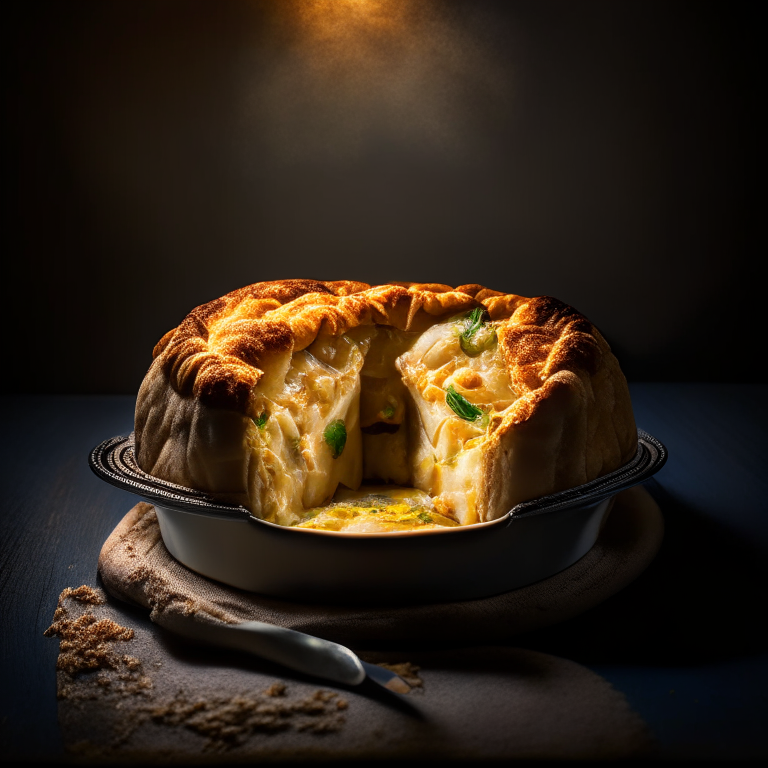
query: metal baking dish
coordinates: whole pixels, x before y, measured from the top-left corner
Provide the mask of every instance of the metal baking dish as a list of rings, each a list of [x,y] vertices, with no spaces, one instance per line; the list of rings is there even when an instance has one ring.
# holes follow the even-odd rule
[[[155,505],[164,544],[177,560],[200,574],[241,589],[302,602],[386,604],[441,602],[481,598],[522,587],[556,574],[576,562],[591,549],[618,492],[645,481],[663,467],[668,453],[659,440],[639,430],[636,457],[619,469],[587,484],[517,505],[503,517],[490,522],[463,527],[387,533],[348,533],[285,527],[258,519],[243,507],[218,503],[211,495],[165,482],[143,472],[135,462],[133,435],[111,438],[93,449],[88,460],[93,471],[106,482],[136,494]]]

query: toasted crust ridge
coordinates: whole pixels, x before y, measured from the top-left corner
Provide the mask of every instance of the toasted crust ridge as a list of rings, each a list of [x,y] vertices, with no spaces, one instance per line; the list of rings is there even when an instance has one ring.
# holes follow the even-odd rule
[[[529,299],[513,294],[505,294],[474,283],[453,288],[444,284],[400,282],[374,286],[356,281],[324,281],[292,279],[254,283],[193,309],[176,329],[167,332],[157,344],[153,354],[177,393],[199,399],[208,405],[246,412],[251,390],[259,382],[271,355],[304,349],[313,342],[321,330],[336,336],[360,325],[379,324],[406,330],[420,330],[435,318],[484,306],[493,320],[503,321],[498,334],[514,387],[521,396],[539,388],[549,378],[560,370],[582,371],[592,376],[610,349],[595,327],[575,309],[556,299],[545,296]]]
[[[479,305],[474,295],[488,290],[479,285],[461,286],[458,290],[441,284],[395,283],[375,286],[355,281],[282,280],[257,283],[237,290],[192,310],[177,328],[165,334],[155,348],[154,356],[177,393],[194,397],[211,406],[246,412],[251,391],[263,376],[270,357],[277,354],[304,349],[312,343],[321,331],[336,336],[360,325],[388,325],[404,330],[418,330],[427,326],[431,319],[468,310]]]

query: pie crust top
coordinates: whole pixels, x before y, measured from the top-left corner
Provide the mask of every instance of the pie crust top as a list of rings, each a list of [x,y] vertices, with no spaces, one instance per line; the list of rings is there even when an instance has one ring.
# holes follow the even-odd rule
[[[292,280],[255,283],[198,307],[159,341],[137,400],[135,427],[137,461],[144,471],[174,483],[204,490],[247,507],[254,515],[286,525],[305,524],[304,513],[329,502],[339,487],[357,489],[363,479],[419,489],[431,497],[436,512],[464,525],[498,518],[517,503],[581,484],[620,467],[635,455],[637,435],[627,383],[609,346],[592,323],[573,308],[551,297],[526,298],[471,284],[453,288],[442,284],[396,283],[373,286],[355,281]],[[333,424],[345,432],[341,451],[328,432]]]

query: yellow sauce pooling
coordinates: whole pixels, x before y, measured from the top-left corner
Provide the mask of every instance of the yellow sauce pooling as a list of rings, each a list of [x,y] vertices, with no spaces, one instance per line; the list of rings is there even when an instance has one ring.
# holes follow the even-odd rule
[[[432,529],[440,527],[451,527],[459,525],[456,521],[436,511],[428,494],[416,489],[387,486],[363,486],[357,492],[341,487],[328,505],[307,510],[302,520],[296,527],[320,530],[366,533]]]

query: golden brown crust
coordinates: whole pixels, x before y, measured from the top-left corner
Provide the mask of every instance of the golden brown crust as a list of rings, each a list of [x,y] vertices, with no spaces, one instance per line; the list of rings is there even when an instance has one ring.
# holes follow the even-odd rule
[[[335,336],[360,325],[380,324],[393,326],[403,330],[421,330],[437,317],[460,312],[478,306],[473,289],[485,290],[480,286],[463,286],[459,289],[437,284],[400,283],[377,286],[351,281],[284,280],[258,283],[237,290],[193,310],[174,331],[167,333],[153,351],[177,393],[192,396],[210,406],[246,412],[251,392],[262,376],[271,356],[291,350],[298,351],[310,346],[322,328]]]
[[[585,483],[618,468],[633,457],[637,448],[637,434],[627,382],[608,344],[590,321],[573,308],[554,298],[544,296],[522,301],[497,333],[505,356],[512,385],[520,397],[493,433],[485,458],[482,494],[488,519],[494,519],[518,503]],[[497,318],[500,306],[508,306],[507,296],[494,299]]]
[[[221,410],[233,415],[226,429],[241,435],[232,443],[241,445],[255,386],[278,361],[309,346],[321,331],[337,336],[361,325],[388,325],[402,330],[423,331],[439,319],[484,306],[497,324],[497,334],[517,401],[490,430],[482,478],[477,478],[486,519],[493,519],[521,501],[583,483],[619,467],[635,454],[637,439],[628,388],[615,357],[597,329],[575,309],[551,297],[526,298],[470,284],[455,288],[440,284],[397,283],[375,286],[353,281],[282,280],[252,284],[194,309],[177,328],[164,335],[154,350],[155,359],[139,394],[136,415],[137,457],[142,468],[172,481],[246,500],[250,468],[246,457],[230,456],[221,479],[204,480],[215,451],[205,444]],[[216,436],[217,451],[221,449],[221,438]]]

